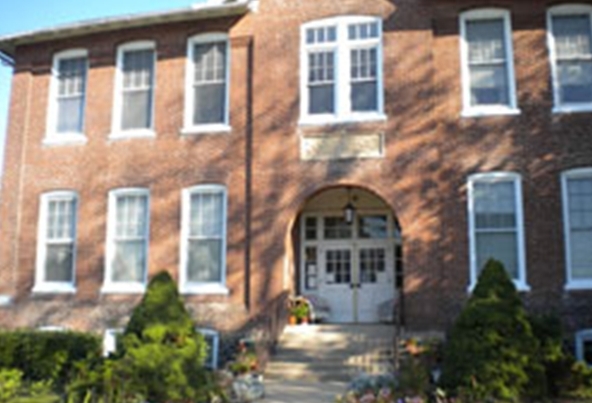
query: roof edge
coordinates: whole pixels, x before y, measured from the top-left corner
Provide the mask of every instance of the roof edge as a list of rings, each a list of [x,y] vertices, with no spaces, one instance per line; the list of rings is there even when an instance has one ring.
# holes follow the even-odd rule
[[[154,24],[159,24],[237,15],[245,14],[251,10],[256,10],[258,1],[254,0],[210,0],[202,4],[196,4],[187,8],[165,11],[134,14],[88,20],[47,28],[19,33],[0,37],[0,52],[14,60],[16,47],[25,44],[31,44],[56,39],[60,39],[96,33],[111,31],[123,28],[134,28]]]

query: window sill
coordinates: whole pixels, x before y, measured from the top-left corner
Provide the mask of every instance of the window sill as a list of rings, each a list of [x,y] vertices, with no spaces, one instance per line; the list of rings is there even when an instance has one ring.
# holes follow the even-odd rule
[[[588,103],[584,104],[570,104],[559,106],[555,106],[552,110],[552,114],[560,114],[581,113],[592,112],[592,104]]]
[[[143,130],[133,130],[113,132],[108,136],[109,140],[121,140],[125,139],[146,138],[155,138],[156,134],[154,130],[141,129]]]
[[[225,285],[216,283],[201,283],[203,284],[195,283],[190,284],[185,284],[180,286],[180,294],[188,294],[211,295],[229,295],[229,289]]]
[[[76,145],[82,145],[87,143],[87,138],[84,134],[78,133],[69,133],[59,134],[47,134],[43,140],[42,144],[48,146]]]
[[[461,117],[466,118],[486,117],[497,116],[511,116],[520,115],[521,113],[520,109],[498,106],[500,107],[475,108],[466,109],[461,112]]]
[[[206,124],[202,125],[188,127],[185,127],[180,130],[180,134],[184,136],[198,135],[202,134],[215,133],[230,133],[232,130],[231,126],[226,124]]]
[[[529,292],[531,291],[531,287],[526,283],[520,281],[514,280],[513,282],[515,287],[518,292]],[[475,287],[476,287],[476,283],[471,283],[467,289],[468,294],[473,292]]]
[[[76,287],[72,284],[48,283],[40,283],[42,284],[37,284],[33,287],[32,292],[35,293],[69,293],[71,294],[76,293]]]
[[[581,281],[572,281],[565,284],[565,290],[568,291],[590,290],[592,290],[592,280],[585,280]]]
[[[371,113],[360,113],[339,117],[332,115],[310,115],[302,117],[301,118],[298,123],[299,126],[332,125],[341,124],[350,124],[372,122],[383,122],[387,120],[387,116],[383,113],[373,112]]]
[[[146,285],[142,283],[108,283],[103,285],[101,289],[101,294],[143,294],[146,289]]]

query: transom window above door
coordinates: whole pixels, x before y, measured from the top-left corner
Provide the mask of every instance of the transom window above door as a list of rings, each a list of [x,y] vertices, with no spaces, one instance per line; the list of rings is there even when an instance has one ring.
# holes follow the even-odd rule
[[[315,21],[303,25],[301,35],[301,124],[320,124],[337,122],[384,119],[383,110],[382,59],[382,21],[375,17],[355,17],[347,16]]]
[[[325,240],[349,240],[354,238],[359,239],[385,239],[389,238],[389,231],[388,218],[386,214],[359,214],[354,223],[348,224],[342,216],[332,215],[328,215],[323,217],[309,216],[305,218],[304,225],[304,236],[306,241]],[[398,229],[394,224],[393,238],[397,238]]]

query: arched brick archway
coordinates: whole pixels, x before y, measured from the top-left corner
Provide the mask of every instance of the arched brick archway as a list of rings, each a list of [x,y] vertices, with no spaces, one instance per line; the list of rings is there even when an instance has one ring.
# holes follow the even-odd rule
[[[373,323],[393,320],[393,306],[402,283],[403,262],[401,229],[396,216],[386,201],[374,192],[358,186],[341,185],[324,188],[309,196],[302,205],[291,232],[294,246],[294,288],[298,294],[313,297],[329,306],[328,321],[338,323]],[[355,212],[350,223],[346,220],[344,209],[348,204],[353,206]]]

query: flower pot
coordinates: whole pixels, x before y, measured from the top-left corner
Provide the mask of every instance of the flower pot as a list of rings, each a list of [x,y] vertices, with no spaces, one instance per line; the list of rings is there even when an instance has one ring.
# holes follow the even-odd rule
[[[296,316],[292,315],[290,315],[289,318],[289,323],[290,325],[294,325],[297,324],[297,320]]]

